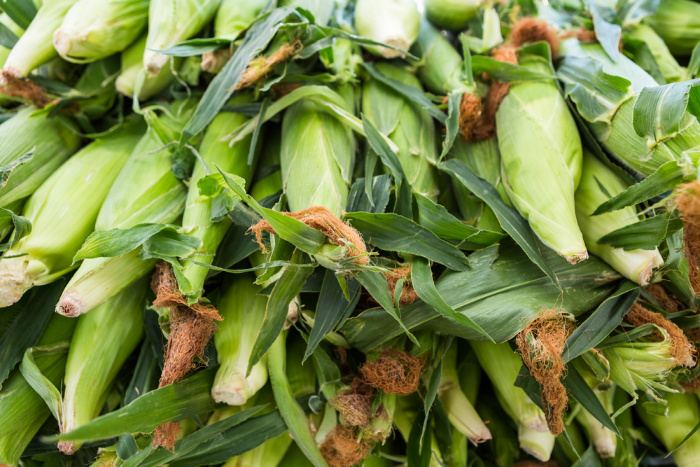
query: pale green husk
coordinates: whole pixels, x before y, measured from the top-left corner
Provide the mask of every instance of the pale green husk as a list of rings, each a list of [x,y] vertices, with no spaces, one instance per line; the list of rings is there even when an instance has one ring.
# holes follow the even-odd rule
[[[148,32],[145,52],[143,58],[143,64],[150,75],[156,75],[166,64],[170,58],[166,55],[156,52],[173,46],[180,42],[190,38],[200,31],[213,17],[219,5],[219,0],[150,0]]]
[[[700,39],[700,4],[690,0],[661,0],[654,15],[645,20],[662,38],[672,53],[678,55],[690,55]]]
[[[215,17],[214,24],[214,36],[218,38],[223,38],[233,40],[237,38],[241,31],[247,28],[269,2],[266,0],[248,0],[244,1],[238,0],[222,0]]]
[[[652,269],[663,264],[663,259],[657,249],[651,250],[632,250],[628,251],[605,244],[599,244],[598,240],[605,235],[625,226],[638,222],[639,218],[635,207],[631,206],[609,213],[597,215],[592,215],[601,204],[626,190],[629,186],[620,177],[588,151],[584,149],[582,177],[575,196],[577,218],[588,250],[605,261],[622,275],[641,285],[646,285],[651,277]]]
[[[17,367],[4,384],[0,396],[0,412],[2,420],[0,424],[0,463],[12,466],[17,466],[21,456],[30,442],[51,414],[50,409],[42,398],[27,382]],[[53,384],[58,387],[63,379],[68,351],[63,345],[67,345],[71,338],[77,321],[54,314],[36,347],[48,350],[52,348],[56,350],[35,358],[35,363],[42,374]]]
[[[662,75],[667,83],[682,81],[688,78],[686,69],[679,65],[678,61],[674,58],[663,39],[649,26],[645,24],[641,24],[636,26],[630,31],[625,34],[625,39],[631,39],[640,41],[646,44],[654,59]]]
[[[389,87],[375,80],[368,80],[364,83],[362,102],[363,114],[373,122],[380,132],[393,141],[398,147],[397,155],[409,183],[415,191],[435,200],[439,191],[436,171],[433,165],[437,158],[437,146],[435,126],[430,115],[425,111]],[[376,67],[383,75],[413,87],[421,89],[418,79],[406,69],[387,63],[377,63]]]
[[[32,222],[32,232],[6,252],[6,256],[22,256],[0,260],[0,306],[7,306],[15,302],[32,286],[48,283],[73,268],[73,258],[87,237],[93,230],[100,209],[113,183],[141,136],[141,126],[136,123],[90,144],[73,156],[49,177],[28,200],[22,215]]]
[[[467,28],[469,21],[476,16],[482,3],[481,0],[425,0],[426,17],[439,28],[459,31]]]
[[[45,114],[32,116],[38,109],[30,106],[19,111],[10,119],[0,126],[0,139],[3,143],[0,147],[0,167],[10,166],[31,151],[31,159],[15,168],[8,178],[0,188],[0,207],[4,207],[30,196],[41,184],[48,177],[79,147],[80,139],[70,122],[60,117],[50,118]]]
[[[164,90],[175,78],[176,74],[182,63],[183,59],[180,57],[174,57],[170,58],[157,74],[153,75],[147,73],[143,65],[143,56],[146,46],[147,36],[144,35],[121,54],[121,71],[115,83],[116,89],[121,93],[129,97],[134,97],[139,88],[138,99],[142,100],[146,100]]]
[[[197,182],[207,175],[208,171],[218,173],[217,166],[225,172],[239,176],[245,180],[246,184],[250,183],[255,165],[255,159],[252,165],[248,165],[248,159],[251,137],[249,136],[229,146],[228,142],[221,140],[234,128],[240,126],[249,119],[245,115],[229,112],[222,112],[216,116],[206,131],[199,152],[207,168],[198,161],[195,166],[191,179],[182,224],[184,233],[201,239],[203,243],[202,251],[192,255],[190,259],[207,264],[212,264],[216,251],[232,222],[226,217],[217,222],[212,221],[213,198],[200,196]],[[185,260],[182,273],[189,283],[180,284],[180,290],[192,300],[197,300],[202,296],[205,279],[210,269]]]
[[[419,34],[412,50],[414,54],[420,57],[417,73],[419,78],[430,91],[441,94],[446,94],[450,92],[467,90],[466,80],[463,76],[463,61],[461,56],[448,40],[432,25],[425,19],[421,21]]]
[[[133,150],[129,159],[119,174],[101,208],[95,224],[95,230],[127,229],[143,223],[172,223],[179,218],[185,208],[186,186],[172,173],[172,161],[174,146],[165,147],[167,143],[154,128],[149,128]],[[100,305],[149,272],[155,266],[156,259],[142,260],[137,256],[140,251],[136,250],[117,257],[85,259],[68,283],[56,307],[58,312],[70,316],[76,316],[87,312]],[[194,110],[195,101],[177,101],[169,111],[173,114],[165,114],[159,121],[171,131],[179,133]]]
[[[56,50],[62,58],[75,63],[83,63],[95,61],[121,51],[125,49],[137,39],[146,26],[148,19],[149,0],[78,0],[68,11],[60,27],[54,32],[53,43]]]
[[[18,77],[25,77],[36,68],[59,56],[53,45],[53,33],[61,24],[65,15],[78,0],[44,0],[38,10],[36,15],[25,32],[19,39],[13,48],[4,64],[3,71]]]
[[[214,338],[219,366],[211,392],[213,400],[231,405],[243,405],[267,383],[267,364],[264,357],[247,372],[248,364],[256,338],[264,317],[267,300],[265,296],[258,294],[261,288],[254,284],[255,277],[246,273],[235,277],[218,304],[219,313],[223,319]]]
[[[355,27],[359,35],[405,50],[409,49],[418,36],[421,17],[413,0],[358,0],[355,7]],[[374,54],[388,58],[393,58],[403,56],[400,51],[379,46],[370,46],[366,49]]]
[[[147,281],[142,280],[125,289],[121,293],[88,314],[80,317],[71,342],[66,368],[62,407],[62,415],[59,425],[62,433],[67,433],[83,425],[96,417],[104,404],[115,377],[127,358],[139,343],[143,334],[143,313],[145,305],[145,294],[148,286]],[[59,447],[64,453],[71,454],[83,443],[77,442],[60,442]]]
[[[518,210],[529,222],[534,232],[544,243],[572,263],[587,259],[588,255],[576,218],[574,194],[581,175],[582,147],[577,127],[556,84],[551,81],[529,81],[511,85],[496,114],[497,132],[503,172],[503,183],[509,198]],[[538,71],[549,71],[549,66],[541,57],[525,56],[520,58],[520,65]]]

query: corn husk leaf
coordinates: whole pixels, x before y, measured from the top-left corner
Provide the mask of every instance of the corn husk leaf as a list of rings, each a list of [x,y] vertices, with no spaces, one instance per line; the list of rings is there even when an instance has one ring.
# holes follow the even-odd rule
[[[644,249],[645,250],[653,250],[659,246],[667,237],[677,231],[681,230],[683,226],[681,220],[677,217],[669,213],[664,213],[648,218],[627,226],[618,229],[600,238],[598,242],[602,244],[608,244],[616,248],[622,248],[626,250]]]

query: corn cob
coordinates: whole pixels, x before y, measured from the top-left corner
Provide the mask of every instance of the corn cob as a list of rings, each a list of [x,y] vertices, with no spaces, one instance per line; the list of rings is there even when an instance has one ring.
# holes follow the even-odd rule
[[[86,238],[93,230],[98,213],[110,188],[140,137],[141,123],[137,119],[116,133],[97,140],[80,151],[50,176],[27,201],[22,215],[31,221],[33,226],[32,232],[6,253],[7,258],[0,261],[0,306],[8,306],[18,301],[25,291],[34,286],[48,283],[73,268],[73,258]]]
[[[186,189],[183,183],[174,176],[171,166],[174,147],[165,147],[167,143],[152,126],[136,145],[109,192],[101,208],[95,224],[95,230],[127,229],[143,223],[173,223],[182,213],[185,205]],[[100,305],[153,269],[157,260],[153,259],[143,260],[138,257],[139,249],[113,258],[85,259],[67,285],[56,308],[57,312],[70,316],[77,316],[87,312]],[[195,100],[176,101],[169,112],[158,120],[173,133],[179,133],[194,110]]]
[[[382,134],[390,138],[399,148],[397,155],[409,183],[415,191],[433,199],[437,199],[437,176],[434,168],[431,164],[435,163],[437,158],[437,149],[435,129],[432,119],[428,113],[380,82],[371,79],[364,82],[362,102],[364,115],[372,121]],[[377,63],[376,68],[383,74],[390,78],[416,88],[421,88],[418,79],[405,69],[388,63]]]
[[[121,51],[126,48],[137,39],[147,24],[149,0],[78,0],[68,11],[61,25],[53,34],[53,43],[56,50],[62,58],[75,63],[83,63],[95,61]]]
[[[147,286],[146,281],[142,280],[125,289],[121,293],[88,314],[79,318],[71,343],[66,366],[65,379],[60,426],[62,433],[67,433],[85,424],[97,416],[105,402],[114,379],[126,359],[137,346],[143,334],[143,316]],[[82,442],[61,441],[58,448],[65,454],[72,454],[81,446]]]
[[[220,365],[212,389],[212,398],[217,402],[224,402],[230,405],[242,405],[267,382],[267,366],[264,357],[247,373],[248,364],[257,333],[262,323],[267,301],[264,296],[258,295],[259,287],[254,285],[254,276],[245,274],[236,276],[220,301],[218,309],[223,319],[214,338],[217,351],[217,357]]]
[[[60,25],[69,9],[75,4],[78,0],[44,0],[41,4],[36,15],[25,32],[16,43],[4,64],[3,71],[14,77],[25,77],[35,69],[58,56],[52,41],[53,33]]]
[[[610,232],[634,223],[638,220],[636,208],[632,206],[610,213],[593,216],[592,214],[598,206],[612,197],[624,191],[628,187],[621,178],[585,149],[583,159],[583,169],[580,184],[576,192],[576,209],[577,219],[589,251],[600,257],[624,276],[641,285],[646,285],[650,280],[653,268],[663,265],[663,260],[657,249],[651,250],[634,250],[628,251],[608,245],[598,243],[599,239]]]

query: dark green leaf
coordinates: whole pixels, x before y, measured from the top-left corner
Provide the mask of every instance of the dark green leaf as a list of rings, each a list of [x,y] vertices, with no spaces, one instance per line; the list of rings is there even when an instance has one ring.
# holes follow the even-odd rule
[[[12,49],[17,42],[18,38],[5,24],[0,23],[0,46],[1,46],[7,49]]]
[[[430,230],[439,237],[448,240],[459,242],[459,248],[466,250],[475,250],[487,247],[501,240],[505,235],[505,233],[482,230],[461,221],[448,212],[446,208],[434,202],[425,196],[415,193],[414,196],[416,200],[418,208],[418,216],[420,225]]]
[[[683,224],[680,218],[669,213],[663,213],[626,226],[607,234],[598,240],[598,244],[608,244],[614,247],[629,250],[639,249],[652,250],[659,246],[669,235],[683,228]]]
[[[583,408],[587,411],[601,423],[618,436],[622,437],[620,432],[594,392],[581,376],[573,365],[568,365],[565,377],[563,378],[562,382],[573,398],[581,404]]]
[[[595,347],[604,339],[621,323],[623,318],[638,298],[640,291],[639,287],[630,281],[624,281],[615,293],[603,302],[591,315],[586,321],[577,328],[567,340],[567,344],[563,356],[565,362],[569,361]]]
[[[357,212],[353,213],[347,213],[344,217],[350,221],[352,225],[362,233],[365,241],[383,250],[419,255],[454,270],[466,270],[469,266],[468,259],[461,250],[449,243],[440,239],[429,230],[417,224],[411,220],[394,213],[376,214],[370,213]]]
[[[408,467],[429,467],[432,456],[432,446],[430,442],[426,442],[421,445],[421,441],[423,437],[427,437],[427,439],[431,439],[432,435],[432,429],[430,426],[426,427],[422,427],[422,417],[418,416],[414,421],[409,435],[409,439],[406,441],[407,447],[406,458]]]
[[[430,412],[438,392],[439,385],[442,378],[442,369],[444,358],[446,354],[453,342],[453,336],[449,336],[443,341],[442,352],[436,354],[432,364],[433,370],[428,384],[423,407],[425,415],[421,433],[420,444],[421,448],[424,445],[426,429],[428,427]]]
[[[123,405],[128,405],[137,398],[157,388],[160,374],[160,370],[157,359],[152,347],[151,343],[146,340],[142,345],[133,375],[125,393],[124,398]]]
[[[538,266],[550,279],[553,283],[558,284],[558,279],[554,272],[544,259],[542,252],[533,232],[525,219],[513,208],[509,206],[502,200],[501,196],[493,185],[475,175],[464,163],[454,159],[440,164],[440,168],[450,174],[489,206],[494,212],[502,227],[518,244],[523,249],[530,260]]]
[[[445,137],[443,141],[441,153],[439,157],[440,162],[448,153],[450,151],[459,132],[459,122],[460,106],[463,94],[459,93],[453,93],[448,96],[448,116],[445,122]]]
[[[432,273],[428,261],[419,257],[415,257],[412,263],[411,274],[411,280],[415,291],[422,300],[434,308],[437,312],[446,317],[457,321],[466,326],[470,327],[478,332],[489,340],[493,342],[493,340],[486,332],[467,315],[457,312],[447,304],[436,288],[433,280]]]
[[[112,437],[127,433],[149,433],[161,424],[170,421],[178,421],[188,417],[207,412],[212,410],[214,404],[210,397],[210,393],[217,367],[210,367],[182,381],[157,389],[136,399],[130,404],[122,408],[99,417],[86,424],[81,426],[70,432],[47,438],[46,442],[54,443],[60,440],[75,441],[83,441],[103,439]]]
[[[640,182],[631,186],[626,190],[600,205],[592,215],[602,214],[618,210],[628,206],[634,205],[648,200],[675,188],[683,179],[684,172],[682,167],[678,165],[675,161],[669,161],[659,167],[656,171]]]
[[[548,79],[555,80],[557,76],[552,73],[545,73],[494,59],[494,58],[482,55],[475,55],[471,60],[473,72],[477,74],[481,73],[485,73],[494,78],[500,81],[507,82],[523,81]]]
[[[66,284],[66,280],[60,280],[48,285],[33,288],[22,297],[19,302],[1,312],[4,313],[17,315],[0,340],[0,389],[9,375],[10,371],[17,363],[21,361],[26,349],[35,346],[44,332],[50,319],[54,314],[55,307]]]
[[[396,200],[394,212],[408,218],[412,218],[412,206],[411,189],[397,156],[392,150],[387,142],[373,123],[368,118],[363,118],[362,121],[369,145],[377,154],[392,173],[396,184]]]
[[[198,38],[187,40],[166,49],[158,51],[163,54],[180,57],[197,56],[220,48],[231,44],[231,40],[227,39],[211,37],[213,38]]]
[[[6,218],[10,217],[14,228],[9,240],[4,243],[0,243],[0,252],[8,250],[18,243],[20,239],[29,234],[32,228],[31,223],[28,219],[22,216],[14,214],[10,209],[0,208],[0,219]]]
[[[16,25],[23,29],[27,29],[37,12],[37,8],[32,0],[2,0],[2,4],[0,5],[0,9],[7,14]]]
[[[351,280],[348,286],[349,289],[350,301],[347,300],[339,284],[334,271],[326,270],[314,318],[314,324],[310,334],[306,350],[303,361],[313,354],[317,346],[325,337],[329,333],[334,330],[335,326],[346,316],[352,313],[360,299],[361,291],[360,285],[355,279]]]
[[[276,282],[268,300],[262,325],[258,333],[248,366],[249,370],[262,358],[281,333],[289,310],[289,305],[300,292],[308,276],[313,272],[313,268],[304,265],[305,256],[300,250],[296,250],[289,261],[299,266],[287,266],[280,278]]]
[[[350,212],[363,211],[361,212],[383,213],[389,201],[392,183],[391,182],[391,176],[387,174],[383,174],[369,179],[368,185],[365,178],[357,179],[353,184],[348,199],[346,211]],[[367,197],[366,186],[369,185],[371,197]]]

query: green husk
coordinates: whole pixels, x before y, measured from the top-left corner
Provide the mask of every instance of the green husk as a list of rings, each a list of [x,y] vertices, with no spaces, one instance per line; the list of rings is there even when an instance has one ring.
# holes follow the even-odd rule
[[[617,445],[617,436],[610,429],[606,427],[585,409],[581,408],[576,415],[577,420],[585,429],[589,440],[594,447],[601,458],[609,458],[614,457]],[[613,401],[614,393],[614,387],[606,390],[596,390],[595,393],[601,404],[608,413],[614,413]]]
[[[700,4],[690,0],[661,0],[654,14],[645,20],[661,37],[674,55],[690,55],[696,45],[700,40]]]
[[[168,142],[158,132],[156,128],[150,127],[133,150],[127,162],[120,172],[102,206],[96,221],[95,230],[128,229],[144,223],[157,223],[168,224],[177,220],[185,209],[186,187],[172,172],[172,162],[174,147],[165,147]],[[67,285],[56,308],[57,312],[70,316],[76,316],[87,312],[100,305],[153,269],[157,259],[142,260],[138,257],[139,249],[123,255],[111,258],[85,259]],[[193,112],[196,102],[192,100],[177,101],[163,117],[155,117],[152,110],[147,110],[147,114],[159,119],[159,125],[164,125],[172,132],[179,133]]]
[[[247,186],[251,180],[256,160],[248,166],[248,159],[251,137],[246,137],[230,146],[227,141],[222,140],[231,129],[241,125],[249,119],[245,115],[229,112],[222,112],[216,116],[204,134],[199,153],[206,166],[198,161],[195,166],[190,183],[182,224],[184,233],[201,239],[203,243],[202,251],[192,255],[191,258],[201,263],[212,264],[217,249],[231,224],[231,220],[227,216],[217,221],[212,220],[215,208],[214,199],[210,197],[200,196],[198,182],[209,173],[218,173],[217,166],[225,172],[236,175],[244,179]],[[182,273],[189,283],[179,283],[180,289],[191,300],[197,300],[202,297],[204,282],[210,269],[185,260]]]
[[[258,294],[261,288],[254,284],[254,278],[252,274],[235,275],[235,277],[219,302],[218,309],[223,320],[219,325],[219,329],[214,337],[219,365],[212,390],[212,398],[217,402],[222,402],[232,405],[242,405],[267,382],[267,365],[265,357],[253,366],[249,374],[247,370],[248,364],[265,312],[267,301],[265,296]]]
[[[511,85],[496,114],[498,143],[501,155],[504,186],[509,198],[518,210],[529,222],[533,230],[543,243],[574,264],[589,257],[576,219],[574,193],[581,177],[582,151],[581,142],[576,125],[556,84],[551,81],[528,81]],[[540,57],[527,55],[519,58],[519,65],[530,69],[545,72],[549,70],[549,64]]]
[[[417,75],[429,91],[445,95],[452,92],[461,92],[469,90],[463,72],[463,61],[461,56],[448,40],[434,27],[426,20],[422,20],[418,36],[412,51],[416,55],[421,59],[418,65]]]
[[[539,460],[544,462],[550,459],[556,437],[549,432],[544,413],[525,393],[522,389],[514,385],[515,381],[522,366],[522,359],[510,347],[507,343],[499,344],[475,340],[470,343],[476,354],[479,362],[491,381],[500,404],[508,415],[516,424],[518,428],[518,437],[521,449]]]
[[[358,0],[355,7],[355,27],[358,34],[382,43],[396,47],[403,50],[408,50],[416,39],[419,33],[421,17],[413,0]],[[376,55],[386,58],[393,58],[402,56],[401,51],[379,46],[367,46],[367,50]]]
[[[663,396],[668,404],[668,413],[666,417],[650,414],[642,407],[637,407],[637,413],[644,423],[669,451],[676,449],[671,455],[678,466],[691,466],[700,465],[700,432],[697,432],[680,447],[675,449],[695,427],[700,419],[700,404],[694,394],[680,394],[668,393]]]
[[[54,32],[61,24],[65,15],[78,0],[44,0],[41,4],[36,15],[25,32],[19,39],[8,56],[3,68],[3,72],[15,77],[25,77],[35,69],[58,56],[52,41]]]
[[[66,162],[47,179],[28,200],[22,215],[32,222],[32,232],[7,252],[0,264],[0,306],[8,306],[17,301],[31,286],[49,283],[74,267],[73,258],[89,234],[93,231],[99,211],[114,181],[143,133],[140,120],[134,120],[119,131],[99,139],[84,148]],[[22,255],[14,258],[8,257]]]
[[[166,49],[197,34],[213,17],[219,5],[219,0],[150,0],[149,17],[146,47],[143,57],[143,65],[151,76],[158,74],[169,60],[169,56],[157,52]]]
[[[0,23],[9,29],[15,36],[20,37],[24,32],[24,30],[15,24],[6,13],[0,13]],[[0,67],[3,67],[12,49],[0,45]],[[0,94],[0,107],[4,107],[9,106],[13,103],[13,100]]]
[[[243,30],[247,28],[269,2],[266,0],[249,0],[245,1],[235,0],[222,0],[218,8],[214,22],[214,37],[235,40]]]
[[[639,24],[624,35],[626,40],[638,41],[646,45],[655,61],[662,76],[667,83],[682,81],[688,78],[686,69],[679,65],[678,61],[674,58],[663,39],[649,26],[645,24]]]
[[[50,410],[43,399],[27,382],[17,367],[12,373],[0,393],[0,464],[12,466],[17,466],[21,456],[32,439],[51,414]],[[35,362],[39,370],[52,384],[59,386],[63,378],[68,353],[66,346],[71,338],[77,321],[56,314],[51,318],[44,333],[37,344],[37,348],[48,349],[55,349],[55,352],[48,352],[44,355],[35,357]]]
[[[312,13],[315,20],[315,24],[326,26],[329,22],[333,13],[334,3],[326,0],[278,0],[278,7],[300,7]]]
[[[653,268],[663,265],[663,259],[657,249],[651,250],[627,250],[597,243],[603,236],[627,225],[635,224],[639,219],[634,205],[614,212],[593,216],[593,212],[604,202],[626,190],[628,186],[621,177],[616,174],[586,149],[583,158],[583,167],[581,181],[575,195],[577,218],[588,250],[605,261],[622,275],[641,285],[646,285],[651,278]]]
[[[355,140],[350,129],[319,105],[309,100],[302,100],[288,108],[283,117],[280,160],[284,190],[287,195],[289,207],[293,212],[314,206],[323,206],[336,216],[340,216],[347,204],[348,188],[354,163],[355,147]],[[333,104],[347,109],[347,105],[339,95]]]
[[[393,141],[399,149],[397,155],[409,183],[415,191],[435,200],[439,191],[436,171],[433,165],[437,159],[437,147],[435,127],[431,117],[427,112],[387,86],[373,79],[368,79],[363,86],[362,105],[364,115],[372,121],[381,133]],[[421,89],[420,82],[414,75],[404,68],[387,63],[376,63],[376,69],[384,75],[415,88]]]
[[[177,72],[184,60],[180,57],[172,57],[160,70],[157,74],[153,75],[147,73],[143,65],[143,56],[146,46],[147,36],[144,35],[121,54],[121,71],[115,83],[117,90],[121,93],[129,97],[135,97],[137,90],[139,90],[137,98],[140,100],[146,100],[162,91],[174,80]]]
[[[66,366],[65,385],[63,392],[62,414],[59,424],[62,433],[70,432],[96,418],[105,402],[114,379],[127,358],[140,342],[143,334],[143,314],[148,281],[140,280],[90,313],[79,318],[71,343]],[[82,442],[61,441],[58,448],[65,454],[72,454],[81,446]]]
[[[31,159],[19,165],[10,173],[9,177],[0,187],[0,207],[6,207],[33,194],[42,183],[63,164],[66,159],[79,148],[80,139],[70,122],[60,117],[50,118],[45,114],[32,116],[38,110],[33,107],[25,107],[0,126],[0,140],[4,142],[0,148],[0,166],[7,167],[21,162],[21,158],[31,152]]]
[[[121,51],[126,48],[137,39],[144,29],[148,21],[149,0],[78,0],[70,9],[65,16],[61,25],[53,34],[53,43],[56,50],[63,59],[76,63],[85,63],[95,61]]]
[[[482,4],[481,0],[426,0],[425,5],[427,18],[439,28],[459,31],[467,28],[469,21],[476,16]]]
[[[442,404],[453,427],[468,438],[475,445],[491,439],[491,434],[488,428],[477,413],[469,399],[460,386],[459,378],[457,370],[457,347],[453,344],[446,353],[443,361],[442,376],[438,390],[439,399]]]

